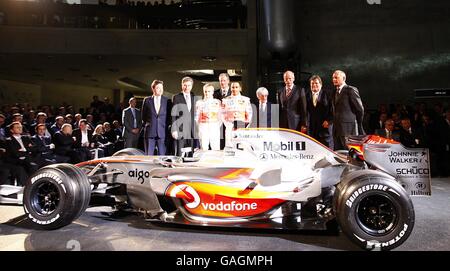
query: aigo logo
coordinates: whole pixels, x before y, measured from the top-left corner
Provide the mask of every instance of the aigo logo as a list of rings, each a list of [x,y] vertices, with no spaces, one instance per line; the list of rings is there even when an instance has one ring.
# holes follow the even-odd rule
[[[181,198],[187,201],[186,207],[190,209],[194,209],[198,207],[199,206],[201,201],[200,197],[196,191],[191,186],[184,184],[179,184],[181,185],[176,185],[172,190],[171,189],[170,196],[176,198]]]

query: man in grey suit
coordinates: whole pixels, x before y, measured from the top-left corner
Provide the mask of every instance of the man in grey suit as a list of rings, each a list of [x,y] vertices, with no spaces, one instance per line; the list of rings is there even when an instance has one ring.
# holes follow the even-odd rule
[[[123,137],[125,142],[124,145],[125,148],[137,148],[138,144],[139,137],[142,124],[142,118],[140,110],[136,108],[136,102],[137,104],[136,98],[133,97],[129,99],[129,107],[123,110],[122,115],[122,122],[124,126],[123,131]]]
[[[305,133],[307,132],[306,122],[307,118],[307,114],[305,90],[299,86],[294,84],[295,78],[295,74],[291,71],[286,71],[283,76],[285,87],[278,90],[277,95],[277,100],[280,105],[280,114],[279,118],[280,128],[285,128],[299,131]]]
[[[333,116],[334,114],[333,127],[334,150],[343,150],[347,149],[345,142],[345,136],[352,135],[364,135],[365,133],[362,125],[364,113],[364,108],[357,88],[346,84],[346,76],[344,72],[340,70],[336,70],[333,74],[332,78],[333,84],[336,89],[333,98]]]

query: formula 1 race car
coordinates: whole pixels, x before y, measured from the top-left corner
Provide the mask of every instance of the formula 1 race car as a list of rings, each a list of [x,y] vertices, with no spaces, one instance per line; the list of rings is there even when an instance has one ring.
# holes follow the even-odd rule
[[[32,175],[25,186],[23,198],[24,208],[29,219],[41,229],[56,229],[69,224],[80,216],[89,205],[91,196],[100,193],[112,198],[117,206],[127,206],[146,213],[150,220],[157,219],[167,222],[207,226],[286,229],[326,229],[329,223],[336,220],[344,233],[361,248],[387,250],[397,247],[407,239],[413,229],[415,217],[410,195],[429,195],[429,177],[428,152],[424,149],[406,149],[397,142],[373,136],[348,137],[349,153],[336,153],[307,135],[291,130],[263,128],[258,129],[240,129],[233,132],[233,147],[220,151],[197,151],[190,157],[164,156],[144,156],[141,151],[134,149],[124,149],[109,157],[91,160],[76,165],[58,164],[42,168]],[[403,171],[405,166],[417,169],[415,174]]]

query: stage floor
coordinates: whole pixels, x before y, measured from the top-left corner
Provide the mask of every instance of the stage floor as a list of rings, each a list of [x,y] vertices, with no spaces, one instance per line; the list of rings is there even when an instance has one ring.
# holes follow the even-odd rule
[[[88,208],[80,218],[70,225],[54,231],[39,231],[33,229],[24,214],[22,207],[1,205],[0,210],[0,250],[58,250],[62,251],[73,250],[90,251],[94,250],[119,251],[125,250],[140,251],[150,251],[154,250],[163,251],[275,251],[283,250],[294,251],[355,250],[360,250],[341,233],[337,235],[325,232],[287,232],[268,230],[227,229],[219,228],[192,227],[159,223],[152,223],[145,221],[141,215],[130,213],[121,214],[119,218],[109,207],[96,207]],[[414,229],[408,240],[395,250],[420,251],[430,251],[450,250],[450,178],[433,178],[432,183],[432,197],[413,197],[416,214],[416,221]]]

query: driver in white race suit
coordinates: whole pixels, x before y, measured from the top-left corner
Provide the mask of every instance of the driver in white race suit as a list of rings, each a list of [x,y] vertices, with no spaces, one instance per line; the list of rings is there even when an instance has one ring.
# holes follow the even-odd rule
[[[231,85],[231,95],[227,97],[222,100],[223,112],[224,123],[226,128],[225,137],[225,147],[232,147],[232,131],[239,128],[243,128],[248,127],[251,121],[252,117],[252,109],[251,104],[249,98],[240,94],[241,90],[241,85],[237,82],[233,82]]]
[[[212,150],[220,150],[220,133],[222,122],[222,105],[220,100],[213,98],[214,90],[214,86],[211,84],[205,84],[203,88],[204,95],[204,99],[197,101],[196,106],[195,117],[195,121],[197,122],[199,130],[200,145],[202,150],[208,150],[210,145]]]

